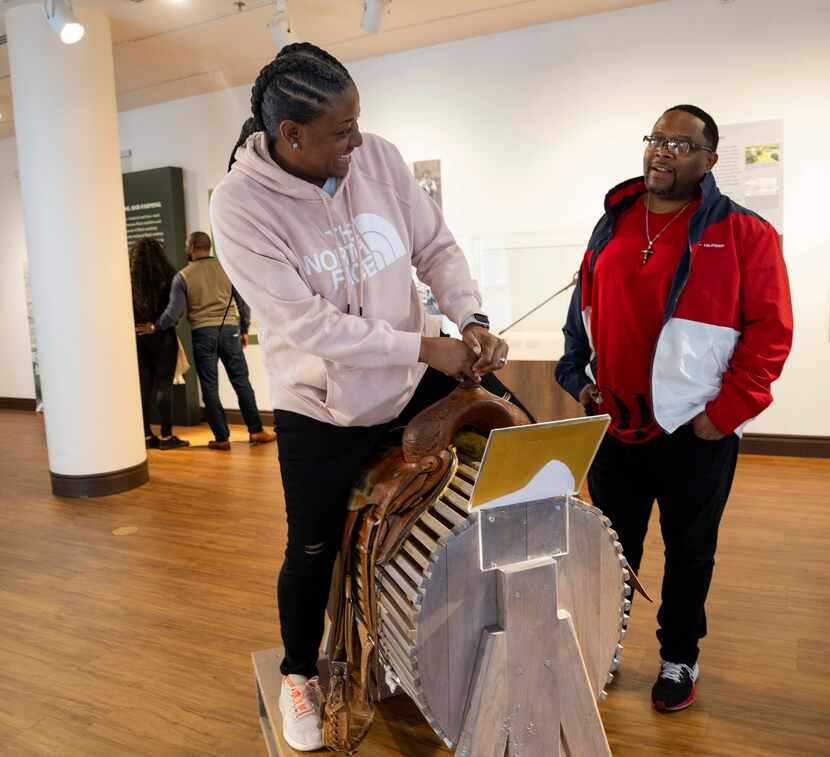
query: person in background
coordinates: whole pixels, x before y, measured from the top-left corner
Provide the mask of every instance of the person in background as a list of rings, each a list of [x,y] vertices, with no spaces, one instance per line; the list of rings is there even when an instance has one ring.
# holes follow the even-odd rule
[[[243,349],[248,343],[250,309],[232,286],[218,260],[211,256],[211,239],[205,232],[195,231],[188,238],[186,253],[190,263],[173,277],[167,307],[149,328],[157,333],[171,329],[186,312],[191,326],[194,360],[201,387],[208,422],[215,438],[207,445],[212,449],[230,451],[230,432],[219,394],[218,363],[221,359],[238,399],[240,409],[249,432],[249,441],[253,444],[274,442],[277,435],[263,428]]]
[[[160,242],[153,238],[145,237],[135,241],[129,252],[134,321],[136,326],[136,336],[143,419],[146,447],[166,450],[189,446],[189,442],[172,435],[172,390],[178,351],[178,340],[173,326],[151,331],[146,324],[155,320],[163,311],[167,304],[175,271],[168,259]],[[161,420],[160,438],[154,434],[149,424],[154,403]]]
[[[654,707],[664,713],[691,706],[699,673],[699,641],[707,632],[704,605],[712,578],[719,525],[733,481],[742,427],[772,403],[771,384],[780,375],[792,344],[793,318],[787,273],[776,230],[768,222],[720,193],[711,171],[718,158],[719,129],[711,116],[697,106],[683,104],[665,110],[644,140],[643,176],[622,183],[606,194],[604,214],[590,239],[564,329],[566,352],[557,364],[556,379],[590,413],[609,413],[612,421],[587,477],[592,500],[611,520],[632,568],[638,572],[653,502],[657,499],[666,560],[658,618],[661,664],[651,695]]]

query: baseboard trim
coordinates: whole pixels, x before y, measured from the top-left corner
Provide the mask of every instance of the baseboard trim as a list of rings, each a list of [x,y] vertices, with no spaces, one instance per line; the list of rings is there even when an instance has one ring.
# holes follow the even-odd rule
[[[743,436],[740,449],[742,454],[749,454],[775,456],[786,456],[816,458],[830,458],[830,437],[768,434],[756,434],[750,433]]]
[[[229,424],[236,425],[246,425],[244,419],[240,410],[236,409],[226,409],[225,412],[226,418]],[[260,418],[264,429],[268,430],[272,428],[274,424],[273,412],[269,411],[259,410]],[[204,408],[202,408],[203,414],[204,419]]]
[[[812,436],[748,433],[743,435],[740,450],[742,454],[749,454],[771,456],[786,456],[816,458],[830,458],[830,436]],[[237,409],[226,409],[226,416],[229,423],[236,425],[245,425],[241,412]],[[272,428],[274,421],[272,412],[259,410],[264,429]]]
[[[127,491],[142,485],[149,480],[148,464],[146,458],[142,463],[123,469],[105,473],[86,475],[66,475],[50,472],[52,491],[55,496],[74,498],[102,497]]]
[[[35,399],[4,397],[0,397],[0,410],[11,410],[28,411],[32,412],[36,410],[37,403]]]

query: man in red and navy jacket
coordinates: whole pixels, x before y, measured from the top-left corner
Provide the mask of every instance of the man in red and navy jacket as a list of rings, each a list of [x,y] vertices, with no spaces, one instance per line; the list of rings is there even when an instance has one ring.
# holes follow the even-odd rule
[[[632,569],[638,570],[652,505],[657,499],[665,548],[665,569],[657,635],[661,645],[661,668],[651,696],[658,711],[675,711],[692,704],[698,673],[698,641],[707,633],[704,606],[712,575],[719,523],[732,484],[742,427],[772,403],[771,384],[780,374],[791,346],[793,325],[788,278],[776,230],[768,222],[721,194],[710,171],[717,161],[718,129],[712,117],[696,106],[678,105],[665,112],[645,139],[644,176],[620,184],[606,196],[605,213],[592,234],[565,324],[565,353],[557,365],[556,380],[591,413],[609,413],[612,423],[588,475],[592,501],[612,520]]]

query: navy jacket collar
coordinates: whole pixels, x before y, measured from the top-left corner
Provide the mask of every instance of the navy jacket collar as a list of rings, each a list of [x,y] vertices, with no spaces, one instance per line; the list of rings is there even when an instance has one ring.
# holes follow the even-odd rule
[[[608,214],[616,215],[619,211],[628,207],[640,196],[646,192],[644,176],[640,176],[625,181],[612,188],[605,196],[605,209]],[[699,184],[702,196],[701,210],[705,211],[712,207],[720,198],[721,194],[718,188],[714,176],[710,173],[706,173]]]

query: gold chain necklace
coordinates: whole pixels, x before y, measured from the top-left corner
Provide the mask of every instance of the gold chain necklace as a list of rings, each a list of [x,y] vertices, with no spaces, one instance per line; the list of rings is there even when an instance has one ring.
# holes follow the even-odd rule
[[[660,230],[653,238],[650,236],[649,225],[649,214],[650,210],[649,203],[649,196],[646,195],[644,206],[646,211],[645,216],[645,227],[648,244],[646,248],[642,250],[642,265],[645,265],[654,253],[653,245],[662,234],[685,210],[691,203],[689,200]]]

